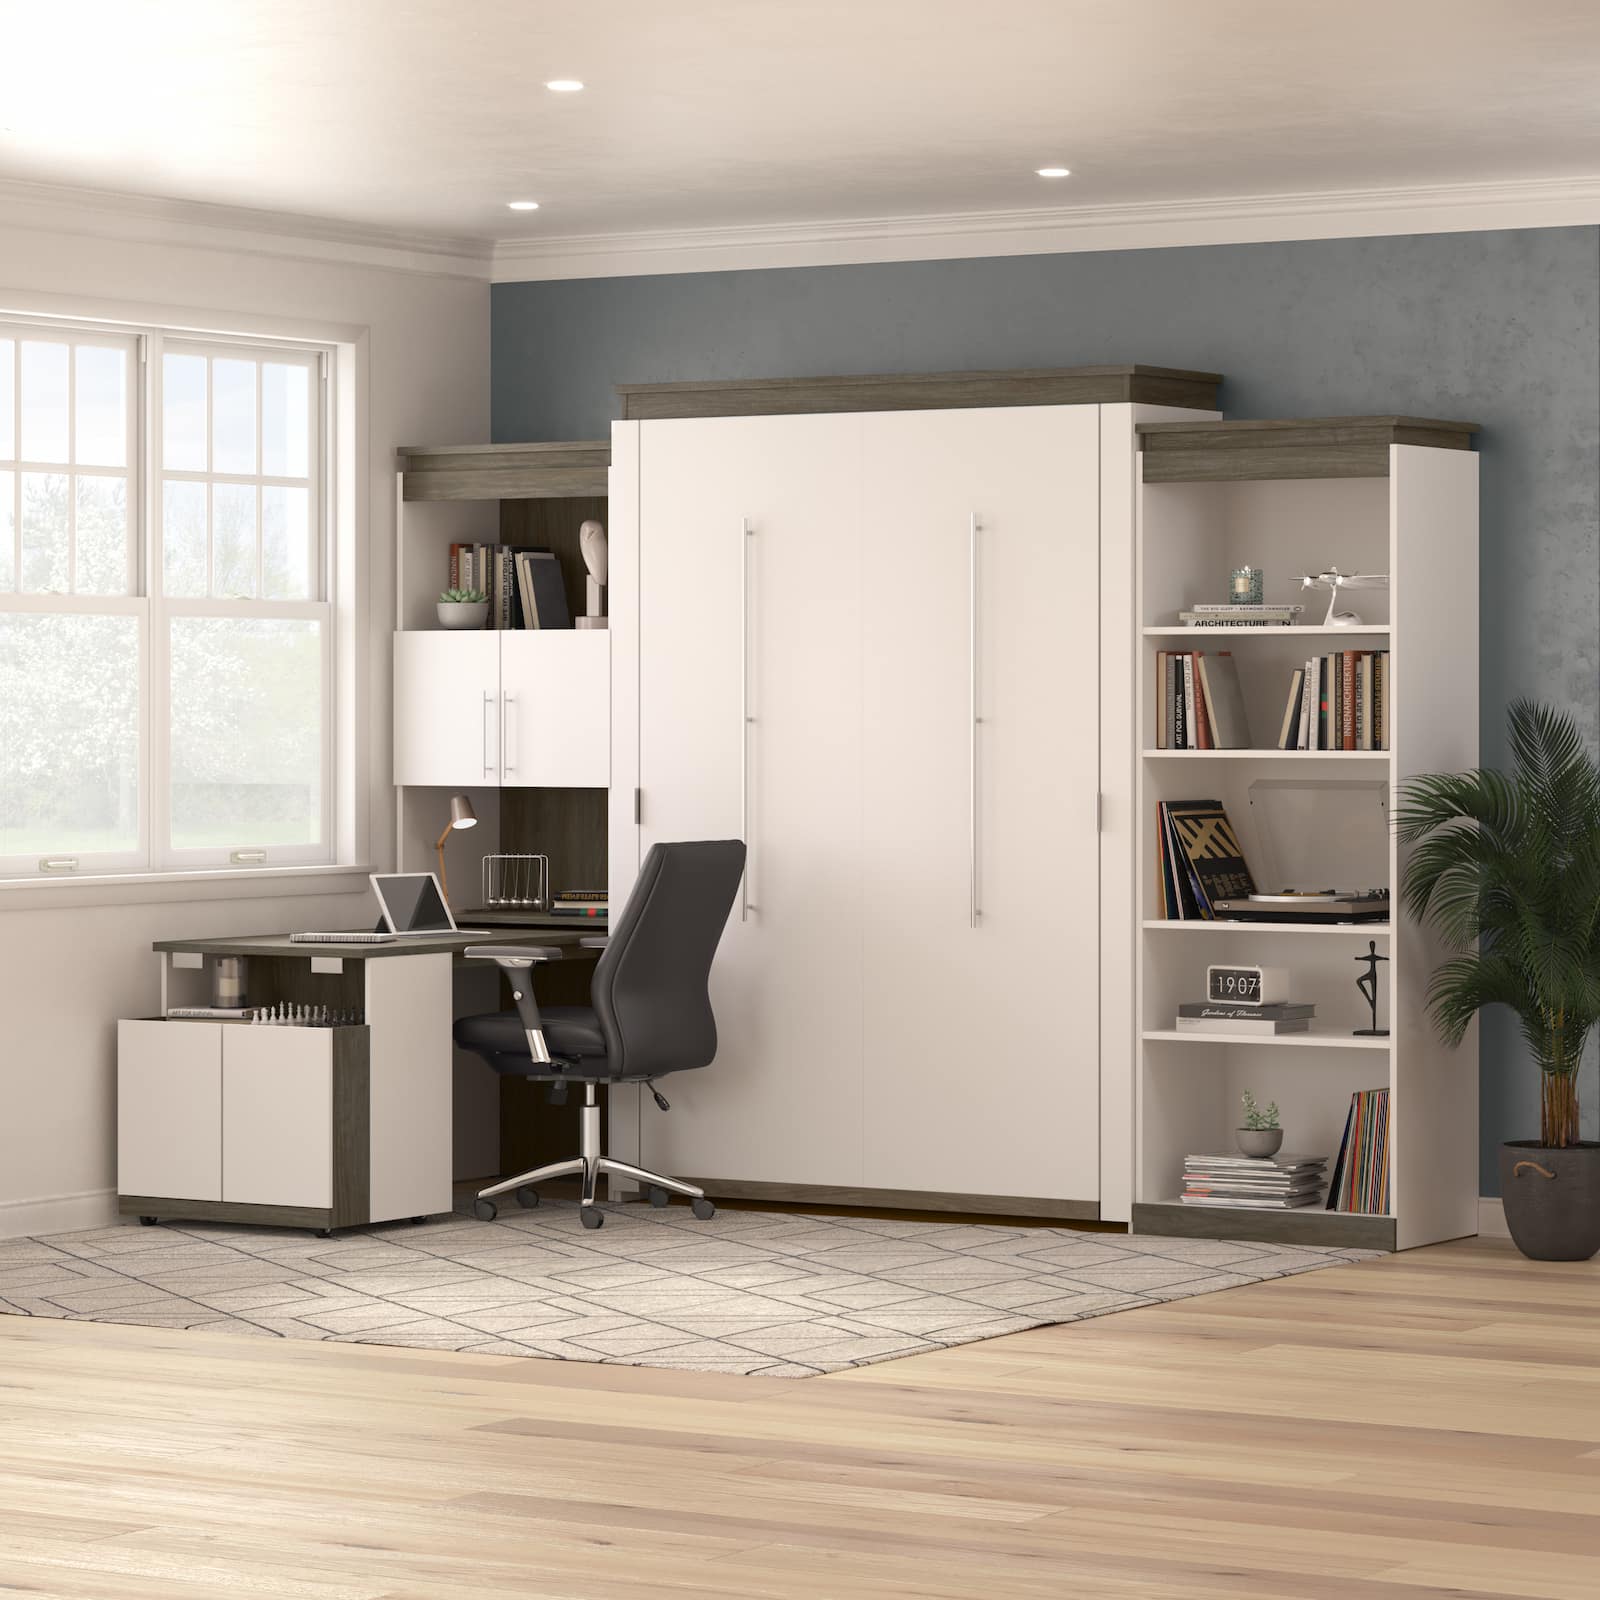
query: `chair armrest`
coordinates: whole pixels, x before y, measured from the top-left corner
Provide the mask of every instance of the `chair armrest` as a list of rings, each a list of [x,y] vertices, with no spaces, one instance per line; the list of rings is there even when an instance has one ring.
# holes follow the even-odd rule
[[[580,938],[579,943],[580,948],[589,949],[605,949],[609,942],[608,936],[593,936]]]
[[[468,959],[491,959],[504,966],[522,967],[536,962],[561,960],[563,952],[557,947],[526,945],[473,945],[465,948],[462,953]]]

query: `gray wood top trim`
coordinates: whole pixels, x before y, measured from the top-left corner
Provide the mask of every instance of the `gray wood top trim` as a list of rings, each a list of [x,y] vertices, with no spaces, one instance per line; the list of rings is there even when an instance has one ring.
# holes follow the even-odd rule
[[[151,948],[158,952],[198,953],[203,955],[292,956],[308,960],[314,956],[330,956],[349,961],[432,954],[459,954],[468,946],[485,942],[485,934],[464,932],[449,938],[402,938],[380,944],[293,943],[287,935],[265,935],[224,938],[155,941]],[[587,957],[589,953],[579,950],[578,939],[595,931],[592,927],[583,930],[566,928],[533,930],[519,927],[515,929],[494,928],[494,942],[557,946],[574,958]]]
[[[607,495],[611,444],[603,440],[444,447],[404,447],[396,454],[402,473],[402,495],[408,501],[575,498]]]
[[[1140,402],[1214,409],[1220,374],[1135,364],[1054,369],[1017,369],[919,374],[872,374],[783,379],[775,378],[617,385],[625,421],[692,417],[986,407],[1017,405]]]
[[[1099,1200],[1075,1200],[1020,1196],[788,1183],[696,1176],[685,1180],[703,1188],[714,1198],[761,1200],[798,1203],[1086,1221],[1099,1221]]]
[[[1146,483],[1389,476],[1389,448],[1395,444],[1470,451],[1477,423],[1398,416],[1356,416],[1300,419],[1258,419],[1139,424],[1143,476]]]
[[[609,457],[610,445],[609,440],[524,442],[447,446],[397,446],[397,454],[407,463],[430,458],[475,457],[503,458],[538,457],[549,454],[562,454],[576,452],[605,452]]]

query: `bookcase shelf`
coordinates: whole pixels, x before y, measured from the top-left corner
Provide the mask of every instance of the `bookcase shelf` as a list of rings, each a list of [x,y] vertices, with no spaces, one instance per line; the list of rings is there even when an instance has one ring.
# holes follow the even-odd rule
[[[1166,750],[1160,749],[1145,749],[1142,753],[1146,760],[1160,760],[1237,761],[1242,760],[1343,762],[1388,762],[1391,751],[1285,750],[1273,748],[1249,748],[1245,749]]]
[[[1199,1044],[1298,1049],[1313,1048],[1353,1049],[1372,1051],[1387,1051],[1392,1041],[1388,1038],[1358,1038],[1347,1031],[1315,1026],[1307,1032],[1275,1035],[1261,1035],[1249,1033],[1190,1032],[1173,1029],[1146,1029],[1141,1036],[1147,1042],[1170,1042],[1188,1045]]]
[[[1281,477],[1258,473],[1186,480],[1140,470],[1131,594],[1140,641],[1129,684],[1137,714],[1124,835],[1136,869],[1138,935],[1131,940],[1134,1180],[1131,1213],[1134,1231],[1384,1249],[1408,1248],[1476,1232],[1478,1184],[1476,1032],[1454,1053],[1439,1042],[1426,1013],[1427,986],[1443,952],[1396,904],[1391,923],[1295,924],[1165,919],[1155,825],[1158,803],[1207,799],[1224,807],[1259,889],[1399,890],[1406,857],[1391,827],[1398,787],[1413,775],[1478,765],[1477,455],[1469,449],[1406,439],[1365,460],[1360,472],[1317,474],[1311,456]],[[1232,655],[1249,739],[1275,741],[1292,675],[1308,656],[1388,650],[1392,664],[1385,750],[1158,749],[1158,651]],[[1242,1091],[1279,1104],[1287,1148],[1327,1156],[1330,1177],[1354,1094],[1388,1090],[1391,1215],[1181,1205],[1183,1158],[1233,1150]],[[1179,610],[1225,596],[1229,571],[1246,565],[1263,567],[1267,603],[1305,603],[1298,574],[1330,569],[1388,574],[1390,585],[1349,595],[1368,622],[1357,627],[1195,628],[1175,623]],[[1181,1032],[1172,1025],[1179,1005],[1205,998],[1207,966],[1222,961],[1287,968],[1290,999],[1316,1005],[1311,1032],[1280,1035]],[[1355,982],[1371,943],[1379,956],[1379,1022],[1393,1037],[1356,1038],[1371,1016]],[[1239,425],[1194,423],[1196,436]],[[1114,828],[1123,814],[1108,800]]]
[[[1389,637],[1392,629],[1386,624],[1328,627],[1317,625],[1296,625],[1289,627],[1245,627],[1229,626],[1193,627],[1183,624],[1147,625],[1142,631],[1144,637],[1259,639],[1277,642],[1302,638]]]
[[[1165,918],[1146,918],[1140,926],[1146,931],[1249,935],[1273,937],[1284,935],[1298,937],[1307,935],[1364,937],[1382,940],[1389,937],[1392,925],[1388,923],[1287,924],[1267,922],[1207,920],[1194,921]]]

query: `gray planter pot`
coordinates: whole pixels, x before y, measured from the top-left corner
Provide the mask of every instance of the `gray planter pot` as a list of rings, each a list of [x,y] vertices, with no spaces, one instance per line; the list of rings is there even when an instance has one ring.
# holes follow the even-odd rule
[[[1499,1170],[1507,1228],[1519,1250],[1533,1260],[1586,1261],[1600,1252],[1600,1143],[1585,1142],[1562,1149],[1546,1147],[1534,1141],[1513,1141],[1500,1145]]]
[[[488,617],[488,600],[471,603],[436,601],[436,614],[441,627],[448,629],[478,629],[483,627]]]
[[[1251,1157],[1264,1158],[1274,1156],[1281,1147],[1284,1135],[1281,1128],[1256,1130],[1240,1129],[1235,1132],[1240,1153]]]

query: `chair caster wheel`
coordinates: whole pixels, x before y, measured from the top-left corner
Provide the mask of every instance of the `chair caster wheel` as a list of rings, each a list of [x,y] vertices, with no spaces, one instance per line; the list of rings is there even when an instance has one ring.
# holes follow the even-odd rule
[[[531,1186],[522,1186],[514,1192],[519,1205],[526,1209],[536,1209],[540,1204],[540,1196],[537,1190]]]
[[[712,1219],[716,1214],[716,1205],[708,1198],[702,1197],[693,1200],[691,1207],[694,1216],[698,1219],[704,1221]]]
[[[493,1199],[485,1198],[479,1198],[474,1201],[473,1212],[476,1218],[481,1221],[488,1222],[494,1221],[498,1214],[498,1207]]]
[[[580,1211],[580,1217],[583,1227],[590,1230],[598,1229],[604,1225],[604,1214],[591,1207],[583,1207]]]
[[[158,1217],[154,1215],[140,1215],[138,1218],[140,1225],[147,1227],[155,1226],[158,1222]]]
[[[651,1185],[648,1191],[649,1202],[652,1207],[658,1209],[666,1208],[670,1201],[670,1193],[660,1186]]]

